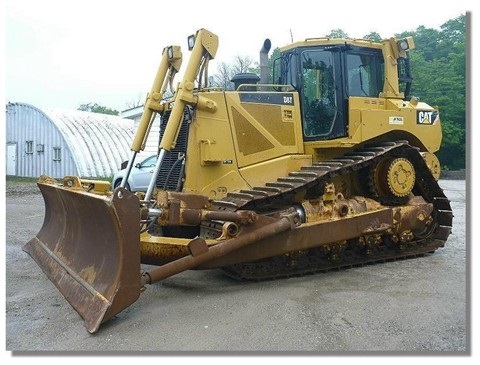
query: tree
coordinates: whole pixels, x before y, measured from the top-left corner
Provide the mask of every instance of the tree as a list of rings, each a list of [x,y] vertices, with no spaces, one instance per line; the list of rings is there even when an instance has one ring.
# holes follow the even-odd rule
[[[381,42],[382,38],[379,33],[373,31],[363,37],[363,39],[370,40],[374,42]]]
[[[441,148],[438,153],[438,157],[441,162],[442,169],[447,170],[457,170],[465,168],[466,142],[466,136],[465,129],[462,128],[456,123],[445,120],[442,123],[443,137]]]
[[[344,30],[337,28],[339,29],[332,29],[329,34],[326,35],[326,37],[331,38],[341,38],[348,39],[350,38],[347,33],[343,31]]]
[[[250,57],[246,56],[239,56],[237,55],[234,60],[233,67],[233,71],[234,75],[240,73],[242,73],[251,72],[252,64],[253,66],[253,61]]]
[[[109,108],[100,105],[96,103],[91,102],[86,104],[81,104],[79,108],[76,110],[86,111],[90,112],[97,113],[112,115],[119,115],[119,111]]]
[[[278,82],[278,81],[279,73],[278,75],[279,70],[276,70],[275,78],[277,79],[277,80],[273,80],[274,61],[279,58],[280,58],[281,54],[280,48],[276,47],[272,52],[269,58],[268,64],[269,72],[269,76],[268,78],[269,82],[274,84]],[[278,67],[279,65],[275,66]]]
[[[443,129],[443,136],[441,148],[438,155],[442,166],[449,169],[465,168],[466,160],[466,59],[465,46],[466,40],[465,15],[450,20],[443,24],[440,31],[423,27],[418,27],[417,31],[400,33],[397,37],[413,36],[417,48],[410,52],[413,78],[412,94],[430,105],[438,106]]]
[[[144,105],[144,101],[145,97],[140,93],[138,93],[136,98],[126,102],[125,105],[127,110],[128,109],[133,109],[140,106]]]
[[[465,47],[466,37],[466,19],[465,15],[460,15],[459,17],[449,20],[442,25],[440,30],[420,26],[414,31],[406,31],[396,35],[397,38],[402,38],[408,36],[413,35],[416,46],[416,49],[421,49],[426,60],[440,59],[441,58],[446,57],[452,52],[458,49],[458,47],[463,48]]]
[[[221,87],[225,90],[233,90],[233,84],[231,80],[236,74],[250,72],[255,72],[255,69],[253,65],[253,61],[250,57],[246,56],[242,56],[236,55],[232,64],[228,64],[225,62],[220,62],[217,68],[217,73],[213,75],[213,82],[211,86]]]
[[[413,36],[415,44],[415,48],[421,50],[426,60],[429,61],[433,60],[435,58],[441,57],[437,50],[441,36],[440,32],[438,30],[431,28],[427,28],[423,25],[418,27],[416,31],[408,31],[395,35],[396,38],[404,38],[408,36]]]
[[[442,35],[447,39],[450,44],[456,44],[465,43],[466,18],[465,15],[461,15],[454,19],[449,20],[441,26],[442,31]]]
[[[229,66],[226,62],[222,62],[218,64],[217,69],[217,73],[213,75],[213,81],[211,86],[214,86],[223,88],[224,90],[228,90],[232,89],[231,84],[231,66]]]

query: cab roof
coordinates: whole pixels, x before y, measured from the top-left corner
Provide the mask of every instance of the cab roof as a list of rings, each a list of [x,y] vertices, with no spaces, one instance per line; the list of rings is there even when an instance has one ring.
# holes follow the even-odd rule
[[[297,48],[317,46],[324,46],[347,45],[351,45],[360,47],[364,47],[378,49],[382,49],[382,43],[371,41],[373,40],[359,39],[354,39],[334,38],[323,37],[319,38],[307,38],[303,41],[298,41],[283,47],[280,47],[280,51],[283,52],[293,49]]]

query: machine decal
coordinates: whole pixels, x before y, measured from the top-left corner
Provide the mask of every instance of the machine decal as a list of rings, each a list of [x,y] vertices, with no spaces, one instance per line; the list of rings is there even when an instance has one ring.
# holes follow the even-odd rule
[[[273,104],[284,105],[289,105],[293,106],[294,102],[293,93],[268,93],[254,92],[252,93],[239,93],[240,102],[251,103]]]
[[[389,124],[394,125],[403,125],[404,123],[403,117],[396,116],[393,116],[389,117]]]
[[[434,110],[429,110],[431,111],[417,111],[417,124],[424,125],[431,125],[435,124],[438,120],[438,111]]]

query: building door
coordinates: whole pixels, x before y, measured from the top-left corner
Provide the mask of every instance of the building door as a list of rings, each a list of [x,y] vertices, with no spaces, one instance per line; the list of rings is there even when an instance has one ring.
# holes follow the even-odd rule
[[[17,173],[16,169],[17,165],[16,163],[17,159],[17,144],[15,143],[9,143],[11,144],[7,144],[7,169],[6,174],[15,176]]]

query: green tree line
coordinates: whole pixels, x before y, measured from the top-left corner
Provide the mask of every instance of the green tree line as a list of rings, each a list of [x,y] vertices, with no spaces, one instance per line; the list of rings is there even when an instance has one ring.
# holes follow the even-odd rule
[[[119,115],[119,111],[100,105],[96,103],[90,102],[91,103],[81,104],[77,109],[77,110],[103,114],[114,115]]]

